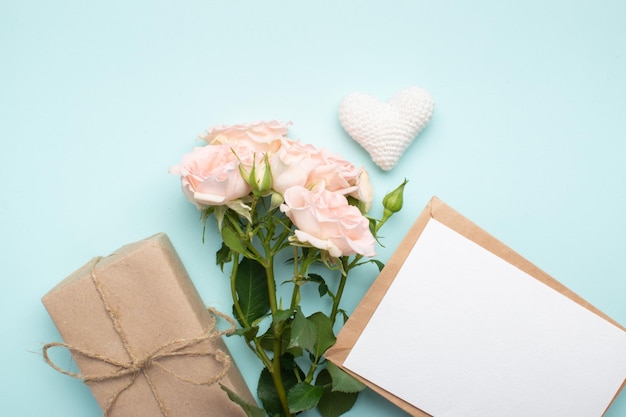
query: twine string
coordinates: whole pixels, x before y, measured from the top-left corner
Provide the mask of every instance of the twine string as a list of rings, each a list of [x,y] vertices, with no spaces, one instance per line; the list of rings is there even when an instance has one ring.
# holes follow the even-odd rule
[[[171,413],[160,397],[156,388],[146,371],[152,367],[157,367],[166,373],[181,381],[195,385],[211,385],[221,380],[228,371],[232,363],[230,358],[226,353],[219,349],[212,351],[189,351],[189,349],[203,342],[213,340],[222,336],[232,334],[236,328],[236,324],[232,318],[212,308],[207,309],[215,316],[223,319],[230,324],[230,328],[220,331],[208,328],[200,337],[176,339],[159,347],[139,360],[132,352],[131,346],[120,322],[118,313],[112,308],[105,295],[103,282],[95,275],[95,267],[102,258],[96,258],[91,268],[90,276],[104,305],[106,312],[130,359],[129,361],[119,361],[114,358],[67,343],[57,342],[48,343],[43,348],[43,356],[46,363],[59,372],[74,378],[79,379],[88,384],[116,379],[131,375],[131,379],[111,396],[104,410],[104,417],[108,417],[120,396],[136,382],[140,374],[144,376],[163,416],[170,417]],[[172,358],[199,357],[211,356],[222,365],[221,371],[203,381],[187,378],[167,368],[160,362],[164,359]],[[102,362],[110,365],[115,368],[108,372],[89,374],[69,371],[58,366],[50,357],[48,351],[54,348],[65,348],[73,355],[78,354],[90,359]]]

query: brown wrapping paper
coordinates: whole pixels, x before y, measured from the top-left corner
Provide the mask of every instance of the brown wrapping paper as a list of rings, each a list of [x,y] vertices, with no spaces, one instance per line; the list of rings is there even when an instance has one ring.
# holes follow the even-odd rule
[[[255,402],[235,364],[225,368],[229,360],[227,347],[215,329],[217,320],[208,312],[169,240],[165,234],[158,234],[150,238],[123,247],[111,255],[88,263],[53,288],[42,300],[66,344],[77,348],[72,353],[82,376],[104,376],[124,368],[107,362],[128,364],[133,356],[137,363],[159,351],[161,357],[139,371],[113,378],[103,378],[87,382],[100,406],[112,417],[153,417],[162,415],[179,417],[246,416],[242,409],[232,402],[218,384],[198,385],[206,381],[211,381],[226,368],[221,383],[249,402]],[[177,341],[198,340],[202,340],[177,351]],[[100,357],[96,359],[88,357],[80,351]],[[95,282],[94,275],[99,283],[100,291]],[[105,309],[105,299],[110,310]]]
[[[370,388],[384,397],[411,415],[418,417],[433,417],[428,414],[397,397],[373,383],[341,367],[384,296],[425,227],[430,218],[435,219],[552,288],[625,331],[623,327],[540,269],[435,197],[433,197],[425,209],[417,219],[378,277],[357,307],[344,327],[340,331],[335,345],[326,352],[326,358],[363,382]],[[626,385],[626,380],[622,387]]]

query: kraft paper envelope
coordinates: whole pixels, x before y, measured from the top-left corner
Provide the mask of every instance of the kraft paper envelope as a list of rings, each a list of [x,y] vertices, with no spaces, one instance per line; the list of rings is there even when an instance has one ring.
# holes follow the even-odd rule
[[[600,417],[626,383],[626,329],[502,243],[436,198],[432,198],[339,334],[336,344],[325,354],[328,359],[413,416],[455,417],[531,415],[535,417]],[[462,264],[462,269],[440,276],[438,270],[422,271],[421,266],[442,253],[441,261],[428,268],[454,269],[456,264]],[[390,316],[400,310],[404,317]]]

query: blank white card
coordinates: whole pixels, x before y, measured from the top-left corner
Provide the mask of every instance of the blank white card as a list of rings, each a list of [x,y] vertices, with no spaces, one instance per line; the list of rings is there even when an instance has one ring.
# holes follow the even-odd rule
[[[617,327],[437,221],[430,219],[385,296],[345,361],[343,366],[434,417],[600,417],[626,378],[626,333]]]

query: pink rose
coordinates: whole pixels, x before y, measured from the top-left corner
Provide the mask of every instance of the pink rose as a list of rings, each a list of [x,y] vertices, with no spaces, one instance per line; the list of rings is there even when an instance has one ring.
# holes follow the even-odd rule
[[[238,143],[249,147],[257,152],[275,152],[280,146],[281,139],[287,134],[289,126],[292,122],[281,122],[273,120],[266,122],[258,122],[228,126],[224,125],[211,128],[201,139],[212,145]]]
[[[374,194],[373,186],[370,181],[368,172],[364,169],[362,169],[360,174],[356,180],[356,185],[357,189],[348,194],[361,202],[363,206],[363,212],[367,213],[371,207],[373,199],[373,192]]]
[[[311,187],[321,182],[325,182],[327,190],[333,191],[337,191],[356,198],[362,202],[364,207],[365,211],[369,211],[373,197],[373,188],[369,180],[369,176],[363,167],[358,168],[338,155],[332,154],[322,149],[316,156],[319,163],[312,171],[308,180],[306,186]]]
[[[331,256],[335,257],[359,254],[366,256],[375,256],[375,240],[369,228],[369,222],[356,207],[349,205],[345,196],[338,192],[332,192],[325,189],[323,182],[311,190],[298,186],[287,189],[284,194],[284,203],[280,208],[296,226],[295,237],[299,242],[307,243],[317,248],[328,251]]]
[[[181,180],[183,191],[187,199],[199,207],[203,205],[223,205],[231,201],[248,195],[252,190],[241,175],[239,167],[240,163],[248,167],[252,166],[254,156],[252,151],[247,147],[236,144],[229,145],[211,145],[194,148],[191,153],[184,155],[180,164],[170,168],[170,172],[181,176]]]
[[[320,164],[320,159],[316,156],[320,151],[313,146],[288,139],[282,139],[280,148],[275,153],[271,155],[270,164],[273,180],[273,189],[282,194],[289,188],[295,186],[303,186],[307,183],[311,171]]]

